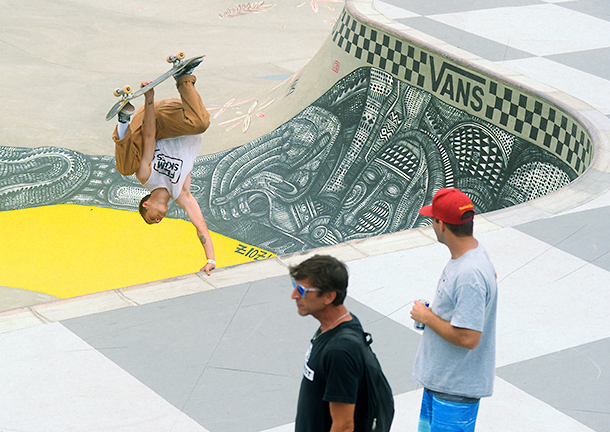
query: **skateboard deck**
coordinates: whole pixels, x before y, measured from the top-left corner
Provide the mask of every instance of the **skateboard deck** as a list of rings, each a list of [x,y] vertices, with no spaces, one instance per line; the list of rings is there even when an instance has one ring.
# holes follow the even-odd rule
[[[115,96],[122,96],[122,99],[112,107],[106,116],[106,120],[110,120],[130,101],[142,95],[164,81],[180,72],[197,60],[201,59],[206,56],[198,56],[183,61],[184,55],[181,51],[177,56],[168,56],[167,61],[173,63],[173,67],[144,87],[132,92],[130,86],[126,86],[121,89],[116,89],[114,92]]]

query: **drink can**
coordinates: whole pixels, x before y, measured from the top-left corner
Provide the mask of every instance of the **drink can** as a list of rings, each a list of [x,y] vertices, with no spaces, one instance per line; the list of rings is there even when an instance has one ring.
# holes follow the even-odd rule
[[[424,330],[425,326],[423,323],[417,322],[415,320],[414,324],[414,328],[417,330]],[[422,299],[418,300],[418,301],[427,307],[429,307],[429,303],[430,304],[427,300]]]

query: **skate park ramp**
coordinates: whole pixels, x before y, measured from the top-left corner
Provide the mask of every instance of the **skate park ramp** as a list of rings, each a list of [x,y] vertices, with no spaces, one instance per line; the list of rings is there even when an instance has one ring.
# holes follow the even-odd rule
[[[207,56],[197,72],[197,86],[214,119],[193,175],[196,194],[212,232],[234,242],[228,250],[256,262],[218,268],[210,277],[178,269],[179,276],[79,296],[67,292],[66,301],[40,290],[20,290],[30,293],[29,305],[0,314],[2,365],[6,372],[0,426],[8,430],[292,431],[303,358],[316,320],[298,317],[291,299],[287,267],[314,253],[328,253],[346,261],[350,270],[347,306],[374,336],[373,344],[395,393],[397,412],[392,431],[414,430],[422,389],[409,378],[420,334],[413,329],[409,313],[413,299],[433,297],[434,287],[448,256],[416,209],[429,202],[436,189],[452,185],[470,193],[479,214],[474,229],[490,253],[499,277],[499,303],[496,393],[483,401],[477,429],[495,431],[533,430],[608,431],[608,78],[594,60],[602,57],[610,42],[598,36],[609,33],[607,5],[587,0],[555,4],[528,0],[484,4],[372,1],[229,4],[228,2],[184,3],[184,11],[154,2],[126,11],[124,4],[61,3],[67,22],[78,24],[63,34],[63,44],[36,45],[31,74],[40,60],[71,74],[72,83],[54,73],[56,92],[38,99],[42,111],[26,134],[12,128],[31,104],[13,101],[16,109],[2,126],[13,142],[3,160],[20,161],[19,180],[55,184],[45,176],[61,160],[66,172],[53,188],[24,187],[37,205],[3,209],[1,215],[22,211],[45,211],[32,219],[85,220],[104,235],[78,232],[75,237],[95,245],[75,252],[92,264],[104,249],[113,251],[121,279],[133,271],[138,246],[157,267],[164,267],[168,257],[196,254],[185,249],[178,230],[189,225],[175,207],[165,233],[137,232],[118,246],[121,237],[110,235],[135,229],[133,204],[140,192],[136,183],[112,172],[111,124],[99,124],[113,100],[105,90],[146,78],[150,66],[177,49]],[[23,42],[42,30],[43,12],[33,13],[41,5],[24,3],[19,12],[29,26],[19,27],[16,20],[5,32],[3,50],[22,49]],[[109,81],[86,103],[63,99],[51,108],[39,101],[70,94],[80,79]],[[56,244],[72,232],[44,224],[24,238],[30,243],[41,232]],[[181,251],[151,256],[153,247],[179,241]],[[81,53],[73,42],[75,34],[95,35]],[[61,62],[72,54],[93,65],[68,68]],[[573,24],[556,33],[548,17]],[[74,107],[89,127],[72,127]],[[147,41],[152,49],[125,48],[129,42]],[[158,97],[175,95],[172,85],[159,88]],[[29,265],[34,274],[44,255]],[[161,240],[141,244],[144,235]],[[257,51],[273,43],[271,53]],[[62,47],[53,59],[51,46]],[[6,287],[16,297],[20,288]]]
[[[172,42],[192,54],[206,53],[206,61],[198,69],[200,88],[214,120],[191,176],[192,190],[212,232],[219,268],[425,226],[430,222],[416,213],[440,187],[457,187],[470,195],[479,214],[509,207],[542,197],[571,183],[591,165],[594,145],[589,131],[562,104],[552,104],[534,89],[529,91],[462,64],[462,59],[436,53],[425,43],[407,43],[400,35],[371,29],[352,14],[340,13],[342,2],[313,2],[309,4],[278,5],[262,2],[229,7],[226,2],[198,7],[185,23],[194,33],[204,19],[203,39],[214,38],[214,30],[224,34],[255,23],[256,27],[239,34],[264,46],[290,30],[295,43],[309,27],[295,17],[304,15],[314,29],[327,40],[308,63],[307,52],[282,58],[277,53],[260,62],[252,47],[225,43],[224,47],[198,47],[183,36]],[[176,52],[160,44],[141,53],[113,53],[110,35],[125,27],[126,39],[142,40],[145,35],[175,31],[162,3],[127,11],[122,16],[106,6],[64,4],[67,23],[82,23],[64,28],[27,2],[15,11],[25,19],[35,12],[54,33],[52,48],[31,42],[32,34],[18,26],[18,19],[7,25],[5,49],[24,63],[26,74],[45,67],[43,84],[28,89],[28,97],[10,101],[17,108],[5,119],[4,136],[9,146],[2,146],[3,190],[0,216],[4,226],[11,226],[3,244],[4,267],[0,286],[26,290],[26,303],[34,292],[53,299],[74,297],[198,272],[206,258],[184,211],[172,202],[165,223],[153,227],[143,226],[135,210],[146,191],[133,176],[124,177],[115,171],[111,135],[115,122],[98,121],[114,102],[108,90],[155,76],[169,67],[155,51]],[[74,33],[90,34],[97,30],[98,55],[74,43]],[[49,99],[32,124],[19,107]],[[174,86],[170,82],[156,88],[157,97],[175,96]],[[247,76],[236,82],[226,81],[244,68]],[[45,232],[38,242],[23,242]],[[70,108],[78,105],[78,122]],[[316,39],[308,34],[306,43]]]
[[[293,2],[285,5],[259,2],[244,6],[223,1],[182,2],[178,8],[160,1],[137,4],[62,1],[51,3],[33,1],[6,3],[1,33],[3,54],[13,61],[2,64],[7,106],[0,124],[2,135],[2,186],[0,212],[5,232],[0,254],[3,258],[0,286],[7,299],[3,310],[59,298],[67,298],[197,272],[205,262],[205,255],[184,212],[174,204],[163,224],[153,227],[143,226],[134,210],[145,191],[134,177],[122,178],[114,168],[114,149],[110,136],[116,123],[102,120],[116,100],[112,89],[128,84],[137,89],[140,82],[160,75],[169,68],[164,58],[181,50],[191,56],[206,54],[206,60],[198,69],[198,87],[214,119],[201,151],[203,156],[245,144],[261,134],[257,130],[274,116],[264,117],[272,100],[268,94],[306,64],[326,39],[343,4],[332,0],[304,5]],[[220,267],[272,257],[274,253],[211,231]],[[172,79],[155,89],[157,98],[178,96]],[[21,77],[31,84],[16,91],[9,78],[17,64]],[[199,164],[199,175],[207,174],[208,162]],[[193,193],[209,194],[194,183]],[[267,131],[280,124],[276,119]],[[198,35],[195,44],[190,35]]]

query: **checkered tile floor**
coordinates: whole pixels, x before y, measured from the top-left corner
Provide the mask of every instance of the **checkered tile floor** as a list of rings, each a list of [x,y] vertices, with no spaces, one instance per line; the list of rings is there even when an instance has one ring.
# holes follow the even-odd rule
[[[0,431],[291,431],[304,353],[317,324],[314,319],[299,317],[290,296],[291,287],[286,274],[270,276],[261,266],[260,279],[181,297],[97,313],[0,334],[0,389]],[[519,212],[494,212],[477,221],[477,237],[489,251],[498,273],[500,293],[498,324],[498,369],[494,396],[482,401],[477,430],[502,432],[541,431],[610,431],[610,230],[606,227],[610,212],[610,177],[606,175],[589,187],[595,200],[551,218],[544,214],[519,220]],[[461,1],[457,0],[386,0],[373,3],[386,16],[582,99],[606,116],[610,115],[610,4],[606,0],[548,1],[520,0]],[[413,299],[431,297],[439,275],[449,256],[445,247],[431,240],[432,233],[422,230],[403,242],[407,247],[370,257],[352,256],[340,247],[329,251],[347,262],[352,274],[347,305],[373,335],[375,348],[394,390],[397,409],[393,431],[414,431],[416,427],[422,389],[411,378],[412,363],[420,336],[412,327],[409,312]],[[364,242],[362,247],[370,250],[374,243]]]

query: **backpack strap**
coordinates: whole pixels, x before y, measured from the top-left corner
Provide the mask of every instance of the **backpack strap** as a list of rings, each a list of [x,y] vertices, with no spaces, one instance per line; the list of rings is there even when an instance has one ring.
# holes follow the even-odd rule
[[[367,345],[369,348],[373,341],[372,335],[369,333],[363,331],[364,340],[366,345],[366,347]]]
[[[363,422],[363,430],[367,432],[389,432],[394,415],[394,401],[391,388],[382,370],[379,362],[371,347],[373,340],[371,334],[363,331],[363,339],[364,343],[363,350],[365,373],[365,378],[367,398],[364,406],[358,407],[361,415],[359,420]]]

